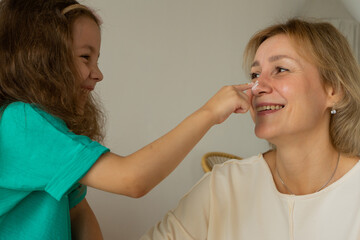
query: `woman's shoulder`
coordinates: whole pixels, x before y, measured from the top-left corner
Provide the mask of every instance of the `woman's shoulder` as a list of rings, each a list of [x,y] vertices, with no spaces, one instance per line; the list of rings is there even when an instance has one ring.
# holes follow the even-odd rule
[[[263,159],[262,154],[260,153],[257,155],[255,155],[241,159],[230,159],[221,164],[218,164],[214,166],[214,168],[219,167],[231,167],[234,165],[242,166],[246,166],[256,164],[261,160]]]
[[[233,175],[231,174],[235,173],[238,175],[247,175],[252,173],[255,171],[262,171],[266,169],[266,163],[264,159],[262,154],[257,154],[259,155],[256,155],[239,160],[237,159],[232,159],[225,162],[221,164],[217,164],[214,166],[212,171],[214,175],[222,175],[224,174],[229,175]]]
[[[268,185],[272,178],[267,164],[263,157],[263,154],[258,154],[258,155],[247,158],[240,160],[233,160],[227,161],[220,165],[214,167],[210,176],[211,176],[209,180],[214,191],[221,195],[230,193],[233,194],[239,194],[241,195],[251,193],[255,189],[260,189]]]

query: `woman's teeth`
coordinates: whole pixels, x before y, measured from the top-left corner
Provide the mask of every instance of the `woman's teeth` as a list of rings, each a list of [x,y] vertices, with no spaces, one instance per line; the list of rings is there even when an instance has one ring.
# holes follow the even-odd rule
[[[268,110],[278,110],[283,108],[285,106],[281,105],[271,105],[267,106],[261,106],[256,108],[257,113],[258,112]]]

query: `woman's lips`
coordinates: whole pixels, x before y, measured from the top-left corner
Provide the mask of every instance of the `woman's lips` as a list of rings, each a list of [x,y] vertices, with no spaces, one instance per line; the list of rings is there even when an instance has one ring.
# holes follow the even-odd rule
[[[286,106],[282,104],[268,103],[263,103],[261,104],[257,104],[255,108],[256,111],[258,115],[264,115],[273,113],[278,111],[284,108]]]

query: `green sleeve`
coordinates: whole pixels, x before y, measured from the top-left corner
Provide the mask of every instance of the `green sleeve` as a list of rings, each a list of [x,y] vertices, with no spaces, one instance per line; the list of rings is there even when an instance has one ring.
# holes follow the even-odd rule
[[[69,209],[70,209],[74,207],[78,204],[85,198],[87,191],[87,186],[77,183],[79,184],[75,184],[69,191],[68,197],[69,201]]]
[[[102,154],[109,151],[109,149],[85,136],[77,135],[71,132],[63,121],[45,112],[33,105],[20,102],[16,102],[8,106],[4,111],[1,117],[0,122],[0,188],[29,192],[42,190],[47,192],[56,199],[59,200],[82,178]]]

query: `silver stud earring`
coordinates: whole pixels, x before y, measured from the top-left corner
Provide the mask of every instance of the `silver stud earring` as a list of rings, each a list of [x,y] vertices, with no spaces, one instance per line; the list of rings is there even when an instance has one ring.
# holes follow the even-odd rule
[[[331,112],[332,115],[334,115],[338,112],[334,109],[332,109]]]

